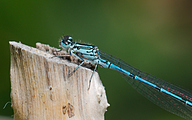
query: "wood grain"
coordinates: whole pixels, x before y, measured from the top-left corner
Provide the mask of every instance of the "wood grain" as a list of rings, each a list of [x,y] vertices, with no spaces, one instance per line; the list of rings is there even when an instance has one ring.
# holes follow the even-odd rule
[[[46,49],[44,51],[34,48],[27,46],[23,44],[12,41],[10,41],[11,63],[10,73],[11,83],[11,97],[12,107],[14,111],[14,119],[17,120],[104,120],[104,114],[106,109],[109,105],[107,102],[106,94],[97,72],[93,76],[90,89],[88,91],[89,81],[90,77],[92,73],[92,70],[85,67],[81,67],[77,69],[77,71],[73,73],[69,76],[68,74],[74,70],[77,66],[77,64],[72,63],[68,60],[56,57],[50,53],[57,49],[51,47],[47,45]],[[45,45],[37,42],[37,46],[42,49]]]

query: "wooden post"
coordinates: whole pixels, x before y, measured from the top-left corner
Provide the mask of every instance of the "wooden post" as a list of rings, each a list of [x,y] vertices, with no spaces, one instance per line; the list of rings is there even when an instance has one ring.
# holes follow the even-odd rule
[[[11,97],[12,107],[14,111],[14,119],[17,120],[104,120],[104,114],[108,105],[107,100],[104,88],[100,80],[98,73],[96,71],[92,79],[91,85],[89,90],[88,90],[90,75],[91,77],[92,71],[90,69],[83,67],[78,68],[76,72],[69,76],[68,74],[74,70],[77,66],[77,65],[61,58],[53,57],[54,55],[47,52],[51,52],[54,48],[38,43],[37,44],[37,48],[44,48],[45,52],[41,50],[24,45],[23,44],[11,41],[9,42],[10,46],[11,58],[11,67],[10,71],[11,83]]]

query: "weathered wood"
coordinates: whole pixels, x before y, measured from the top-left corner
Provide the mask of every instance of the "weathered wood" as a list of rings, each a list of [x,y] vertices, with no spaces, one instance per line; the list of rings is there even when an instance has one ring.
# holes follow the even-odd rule
[[[12,107],[14,111],[14,119],[17,120],[104,120],[104,114],[108,105],[107,100],[104,88],[100,80],[98,73],[96,71],[92,79],[91,85],[89,91],[88,89],[90,76],[91,76],[93,70],[83,67],[78,68],[76,72],[69,76],[68,74],[74,70],[77,66],[77,65],[61,58],[55,57],[51,54],[38,49],[27,46],[20,43],[14,42],[9,42],[10,46],[11,58],[11,67],[10,71],[11,83],[11,97]],[[48,46],[45,50],[50,52],[52,48]],[[38,43],[36,46],[41,47],[42,44]]]
[[[0,120],[15,120],[13,118],[5,116],[0,116]]]

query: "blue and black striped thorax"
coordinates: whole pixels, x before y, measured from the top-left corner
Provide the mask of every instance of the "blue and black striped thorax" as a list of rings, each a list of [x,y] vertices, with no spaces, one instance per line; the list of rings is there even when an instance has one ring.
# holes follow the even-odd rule
[[[74,54],[75,54],[80,57],[84,59],[93,61],[94,60],[99,58],[100,57],[99,52],[99,50],[97,46],[86,44],[73,42],[72,39],[72,37],[70,36],[65,36],[61,39],[60,43],[60,47],[64,47],[62,48],[67,49],[70,51]]]

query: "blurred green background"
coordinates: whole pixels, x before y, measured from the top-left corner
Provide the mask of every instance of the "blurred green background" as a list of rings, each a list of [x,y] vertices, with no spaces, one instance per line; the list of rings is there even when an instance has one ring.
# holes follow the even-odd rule
[[[33,1],[17,0],[13,1],[5,0],[0,0],[0,39],[1,45],[0,49],[2,54],[0,60],[1,64],[0,79],[0,115],[11,117],[14,114],[9,103],[5,109],[2,109],[6,102],[11,101],[10,96],[10,58],[9,41],[20,41],[27,45],[35,47],[35,43],[39,42],[51,45],[51,46],[58,47],[58,42],[63,33],[66,35],[72,35],[74,40],[93,44],[98,46],[101,50],[120,58],[130,64],[141,70],[163,79],[176,85],[180,86],[192,92],[192,17],[192,0],[161,0],[157,1],[151,0],[141,0],[137,1],[127,0],[112,1],[100,0],[95,1],[61,0],[53,1],[49,0]],[[183,119],[158,107],[139,94],[130,86],[126,83],[118,72],[102,68],[99,68],[100,77],[105,87],[107,93],[108,101],[111,105],[105,115],[106,120],[163,120],[183,120]]]

